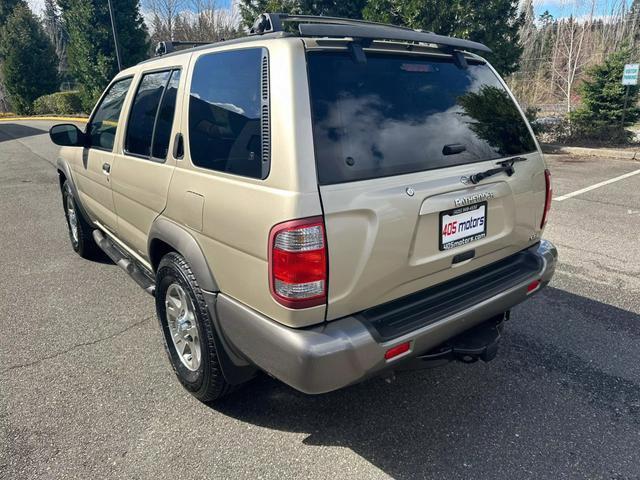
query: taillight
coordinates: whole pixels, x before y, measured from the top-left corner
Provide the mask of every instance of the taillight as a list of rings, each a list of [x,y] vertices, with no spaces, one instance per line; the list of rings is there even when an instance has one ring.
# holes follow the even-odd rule
[[[552,199],[551,175],[549,170],[545,169],[544,173],[545,179],[545,186],[546,190],[545,203],[544,210],[540,226],[541,230],[545,226],[548,216],[549,211],[551,207]]]
[[[327,275],[327,256],[323,217],[314,217],[304,219],[291,221],[274,226],[271,231],[269,241],[269,264],[270,286],[272,295],[276,301],[289,308],[306,308],[326,303]]]

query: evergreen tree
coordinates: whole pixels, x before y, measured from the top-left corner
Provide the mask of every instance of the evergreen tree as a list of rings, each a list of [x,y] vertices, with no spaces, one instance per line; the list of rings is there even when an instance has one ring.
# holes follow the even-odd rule
[[[629,86],[629,95],[627,101],[628,108],[624,113],[625,95],[626,86],[621,85],[621,80],[625,64],[630,60],[630,48],[616,52],[607,57],[602,64],[594,66],[587,71],[588,77],[579,88],[582,96],[582,107],[571,113],[572,129],[573,135],[577,137],[600,140],[611,142],[623,142],[629,140],[629,134],[625,127],[632,125],[640,118],[640,110],[637,106],[638,100],[638,86]]]
[[[23,0],[0,0],[0,27],[6,22],[8,18],[12,13],[15,7],[19,5],[26,5],[26,2]]]
[[[56,90],[58,82],[57,75],[57,60],[53,46],[47,37],[39,22],[25,3],[19,3],[14,9],[12,13],[7,17],[0,36],[0,55],[2,59],[2,74],[6,88],[15,111],[21,114],[29,113],[35,99]]]
[[[2,27],[7,19],[17,5],[27,5],[23,0],[0,0],[0,41],[1,43]],[[6,89],[2,75],[2,70],[1,66],[2,62],[1,53],[0,51],[0,111],[9,111],[10,106]]]
[[[112,34],[108,5],[106,0],[58,0],[62,13],[64,24],[69,36],[67,55],[70,72],[80,84],[83,107],[87,111],[91,109],[106,86],[117,72],[117,65],[114,40]],[[133,65],[146,58],[149,49],[146,29],[141,14],[138,0],[112,0],[123,68]]]
[[[371,20],[407,26],[411,28],[433,31],[439,34],[459,37],[481,42],[493,49],[493,53],[486,56],[500,73],[505,76],[517,70],[522,48],[518,40],[518,31],[523,20],[518,13],[519,2],[515,0],[369,0],[364,12],[364,17]]]
[[[348,0],[344,1],[338,0],[300,0],[301,9],[303,14],[330,16],[334,16],[355,19],[361,19],[367,0]]]

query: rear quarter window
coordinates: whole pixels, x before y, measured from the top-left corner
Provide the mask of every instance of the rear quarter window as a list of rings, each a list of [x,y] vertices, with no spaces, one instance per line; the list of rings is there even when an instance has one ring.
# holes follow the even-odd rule
[[[366,64],[357,64],[346,52],[309,52],[308,63],[315,147],[319,183],[324,184],[347,182],[434,169],[528,153],[537,149],[525,121],[508,93],[491,69],[482,62],[470,60],[468,69],[458,68],[450,58],[427,57],[381,54],[368,54]]]
[[[263,145],[267,140],[268,128],[262,128],[268,120],[268,101],[262,87],[267,80],[264,76],[269,73],[262,68],[266,57],[266,50],[261,48],[244,49],[220,52],[204,55],[198,59],[195,66],[190,90],[189,109],[189,143],[191,160],[194,165],[204,168],[252,178],[266,178],[269,170],[269,158]]]

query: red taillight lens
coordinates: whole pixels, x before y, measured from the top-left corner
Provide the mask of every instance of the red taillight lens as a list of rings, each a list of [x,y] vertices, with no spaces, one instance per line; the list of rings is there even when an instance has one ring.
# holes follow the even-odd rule
[[[538,280],[536,280],[532,282],[527,286],[527,294],[533,293],[535,291],[540,287],[540,281]]]
[[[270,285],[272,296],[280,303],[290,308],[306,308],[326,303],[327,267],[327,258],[324,225],[322,216],[304,219],[287,222],[275,226],[270,233],[269,250]]]
[[[544,173],[545,177],[545,183],[546,193],[544,210],[540,226],[541,229],[545,227],[548,216],[549,211],[551,207],[552,199],[551,175],[549,170],[545,169]]]

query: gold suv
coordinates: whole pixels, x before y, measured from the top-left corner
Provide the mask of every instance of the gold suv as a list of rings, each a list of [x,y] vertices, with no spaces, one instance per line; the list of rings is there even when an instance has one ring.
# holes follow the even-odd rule
[[[202,401],[213,401],[262,370],[305,393],[322,393],[397,370],[431,366],[444,360],[487,361],[494,357],[502,327],[510,309],[544,287],[553,275],[557,257],[556,249],[541,237],[551,202],[550,177],[532,130],[503,80],[477,52],[489,52],[483,44],[392,26],[335,18],[263,14],[245,38],[172,51],[178,46],[164,42],[158,56],[119,73],[104,92],[83,131],[70,124],[53,126],[49,136],[62,148],[57,162],[64,205],[73,250],[88,259],[100,248],[154,298],[169,358],[182,385]]]

